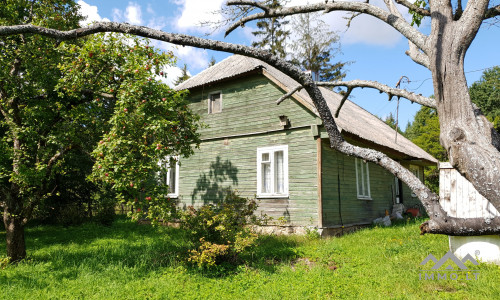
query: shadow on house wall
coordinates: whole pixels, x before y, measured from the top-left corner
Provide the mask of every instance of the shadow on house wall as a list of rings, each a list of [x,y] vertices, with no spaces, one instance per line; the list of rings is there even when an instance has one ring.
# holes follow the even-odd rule
[[[238,185],[238,170],[228,159],[222,162],[220,156],[217,156],[215,162],[211,162],[209,171],[201,173],[196,183],[196,186],[191,195],[193,205],[198,197],[203,201],[203,204],[214,203],[220,203],[231,190],[233,187]]]

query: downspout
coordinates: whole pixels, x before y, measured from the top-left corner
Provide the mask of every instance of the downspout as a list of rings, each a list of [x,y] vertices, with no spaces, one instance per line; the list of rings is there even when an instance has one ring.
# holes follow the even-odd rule
[[[317,149],[317,164],[318,196],[318,228],[323,228],[323,211],[322,190],[322,145],[321,138],[320,136],[316,139]]]

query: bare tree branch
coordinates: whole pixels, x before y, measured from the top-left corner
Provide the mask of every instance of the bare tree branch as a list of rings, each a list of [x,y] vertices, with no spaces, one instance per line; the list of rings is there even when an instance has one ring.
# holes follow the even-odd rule
[[[301,90],[303,88],[300,84],[299,86],[297,86],[293,89],[281,97],[276,101],[277,106],[278,105],[286,99],[288,98],[296,92]]]
[[[404,53],[409,56],[413,61],[427,68],[431,67],[430,66],[430,61],[428,55],[420,51],[419,50],[415,44],[410,41],[408,41],[409,45],[409,50],[408,50]]]
[[[268,12],[270,8],[266,5],[261,2],[240,0],[242,1],[229,1],[225,4],[229,6],[238,5],[242,5],[253,6],[261,9],[265,11],[266,12]]]
[[[391,13],[396,15],[397,17],[402,18],[403,18],[402,14],[401,13],[397,8],[393,1],[391,0],[384,0],[384,2]]]
[[[342,2],[322,3],[310,4],[302,6],[283,7],[276,9],[270,9],[266,12],[256,13],[242,18],[228,27],[226,31],[226,36],[240,26],[242,26],[248,22],[259,19],[274,17],[281,17],[299,14],[323,11],[326,13],[334,11],[347,11],[367,14],[377,18],[391,26],[401,33],[404,36],[413,42],[421,49],[425,52],[427,52],[426,43],[427,36],[418,31],[417,29],[412,27],[405,19],[376,6],[368,3],[341,1]],[[228,5],[244,5],[248,1],[238,0],[228,2]]]
[[[342,98],[338,108],[337,109],[335,113],[335,118],[338,118],[340,111],[343,105],[351,93],[354,88],[352,87],[348,87],[346,92],[343,96],[343,98]]]
[[[492,7],[487,10],[484,17],[484,20],[491,18],[493,18],[500,15],[500,5],[498,5],[493,7]]]
[[[489,4],[489,0],[471,0],[468,1],[465,9],[460,20],[463,30],[456,32],[457,36],[457,41],[464,52],[467,50],[475,37],[479,29],[483,19],[476,17],[478,11],[483,11],[486,13]]]
[[[393,88],[375,81],[357,80],[350,81],[345,81],[323,82],[317,82],[316,84],[319,86],[330,86],[334,87],[339,86],[343,86],[349,88],[372,88],[378,90],[387,94],[392,98],[392,96],[402,97],[414,102],[418,103],[424,106],[435,108],[436,106],[434,100],[412,92],[402,89]]]
[[[431,16],[431,12],[428,10],[420,7],[406,0],[395,0],[396,2],[397,3],[406,7],[409,9],[414,11],[419,14],[423,16]]]

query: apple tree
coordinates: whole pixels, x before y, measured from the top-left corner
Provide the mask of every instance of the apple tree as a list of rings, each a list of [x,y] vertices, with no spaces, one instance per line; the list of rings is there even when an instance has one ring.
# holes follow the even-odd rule
[[[74,41],[60,41],[32,34],[1,37],[0,60],[0,131],[2,135],[0,141],[0,201],[6,233],[7,255],[14,262],[26,257],[24,226],[32,217],[34,212],[44,200],[60,191],[60,187],[54,179],[66,159],[71,159],[74,151],[88,154],[94,162],[93,172],[89,179],[115,192],[117,199],[134,205],[141,211],[148,209],[157,216],[168,214],[172,207],[165,196],[166,185],[157,185],[157,173],[166,167],[157,163],[167,156],[188,156],[199,141],[197,133],[198,119],[186,106],[183,93],[173,91],[158,80],[165,75],[162,70],[175,61],[171,53],[163,53],[150,46],[147,41],[121,35],[101,34]],[[64,30],[77,27],[80,19],[76,4],[71,1],[59,0],[50,2],[38,1],[8,1],[0,7],[0,25],[27,23]]]

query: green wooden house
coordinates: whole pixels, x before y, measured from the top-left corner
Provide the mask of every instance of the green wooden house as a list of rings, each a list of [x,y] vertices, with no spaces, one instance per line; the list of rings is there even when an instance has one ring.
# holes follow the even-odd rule
[[[294,94],[291,98],[276,106],[276,100],[299,84],[270,65],[256,59],[234,55],[180,84],[176,89],[181,90],[188,89],[190,105],[208,127],[201,129],[201,145],[194,155],[186,159],[180,158],[180,165],[172,166],[167,179],[172,191],[171,196],[177,198],[180,206],[199,205],[221,200],[228,190],[237,190],[242,196],[258,199],[259,211],[285,223],[288,231],[293,232],[307,226],[314,226],[326,231],[337,228],[366,224],[392,210],[394,203],[403,203],[406,207],[418,204],[418,200],[405,185],[400,182],[390,173],[378,166],[340,153],[330,148],[327,135],[309,96],[303,91]],[[399,161],[419,176],[423,177],[423,166],[437,164],[437,160],[402,136],[398,135],[386,124],[354,103],[347,101],[336,120],[344,137],[352,143],[380,150]],[[342,97],[326,88],[321,88],[329,106],[334,113]]]

